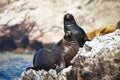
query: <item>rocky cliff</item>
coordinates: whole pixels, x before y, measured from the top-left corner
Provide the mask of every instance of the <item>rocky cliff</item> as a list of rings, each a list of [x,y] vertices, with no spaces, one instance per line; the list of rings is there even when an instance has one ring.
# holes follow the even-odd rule
[[[92,31],[94,29],[111,23],[115,24],[119,21],[120,17],[119,15],[120,13],[120,0],[83,0],[73,0],[67,1],[63,0],[57,1],[59,0],[0,0],[0,37],[7,34],[6,33],[10,34],[9,33],[9,31],[15,31],[15,29],[9,30],[8,28],[11,27],[11,28],[15,27],[19,27],[25,23],[26,23],[27,20],[27,24],[36,23],[33,25],[31,30],[27,30],[23,33],[29,38],[30,44],[36,43],[36,42],[40,44],[41,42],[43,45],[50,46],[47,48],[50,48],[52,44],[53,44],[57,42],[62,38],[64,34],[63,29],[63,17],[65,14],[66,13],[71,13],[74,15],[77,22],[86,32]],[[16,42],[18,42],[15,37],[14,36]],[[18,33],[17,36],[20,36]],[[21,36],[23,39],[23,35]],[[18,38],[19,40],[20,38],[20,37]],[[18,25],[20,26],[15,26]],[[0,42],[1,44],[1,39]]]

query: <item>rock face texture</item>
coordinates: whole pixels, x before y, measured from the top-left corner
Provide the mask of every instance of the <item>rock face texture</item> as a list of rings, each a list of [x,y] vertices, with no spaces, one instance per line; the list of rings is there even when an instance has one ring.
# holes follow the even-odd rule
[[[83,0],[73,0],[67,1],[63,0],[57,1],[59,0],[0,0],[0,37],[1,36],[3,32],[1,30],[5,30],[2,28],[8,27],[12,27],[18,24],[23,25],[22,23],[26,21],[29,22],[34,22],[36,23],[33,28],[29,33],[28,36],[30,40],[34,40],[40,42],[42,42],[45,46],[45,44],[49,44],[49,45],[57,42],[62,38],[64,34],[63,29],[63,18],[65,14],[69,12],[70,13],[74,16],[78,24],[87,32],[91,31],[96,28],[112,23],[115,24],[119,21],[120,17],[119,15],[120,13],[120,0]]]
[[[119,80],[120,78],[120,31],[119,29],[112,33],[111,33],[101,36],[95,37],[92,41],[86,42],[83,48],[80,48],[79,52],[78,53],[73,59],[73,60],[70,62],[74,64],[72,65],[71,65],[59,72],[56,71],[58,70],[52,70],[52,69],[48,71],[49,72],[43,70],[39,71],[30,70],[26,71],[21,74],[21,80]]]

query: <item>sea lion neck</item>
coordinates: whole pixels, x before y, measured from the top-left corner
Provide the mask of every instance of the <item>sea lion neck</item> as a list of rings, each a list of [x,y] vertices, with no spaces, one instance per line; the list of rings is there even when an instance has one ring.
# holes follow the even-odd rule
[[[75,20],[68,21],[64,20],[64,25],[77,25]]]

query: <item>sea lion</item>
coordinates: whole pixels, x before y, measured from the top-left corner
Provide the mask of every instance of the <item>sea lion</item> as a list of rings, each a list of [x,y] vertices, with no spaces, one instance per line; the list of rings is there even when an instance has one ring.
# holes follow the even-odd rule
[[[90,32],[87,33],[88,39],[91,40],[95,37],[100,36],[100,31],[101,33],[100,29],[95,29],[97,30],[94,30]]]
[[[89,40],[84,30],[79,26],[78,25],[75,20],[72,14],[67,13],[66,15],[65,13],[64,20],[64,30],[65,34],[67,31],[71,31],[73,35],[74,35],[77,40],[79,44],[79,47],[83,47],[84,43],[88,40]]]
[[[72,59],[77,53],[79,49],[79,45],[76,39],[72,34],[70,31],[67,31],[64,36],[63,39],[62,39],[50,50],[45,49],[43,48],[37,51],[34,56],[33,61],[33,67],[26,68],[28,69],[26,70],[33,68],[31,69],[39,70],[43,69],[48,71],[50,69],[55,69],[57,66],[62,68],[67,67],[70,63],[70,62]]]
[[[120,21],[119,21],[116,26],[116,29],[120,29]]]
[[[115,24],[107,24],[107,25],[100,27],[99,28],[94,30],[90,32],[87,32],[88,39],[91,40],[95,37],[106,34],[113,32],[117,29],[116,28]]]
[[[66,34],[65,32],[65,35],[63,39],[62,40],[63,51],[62,56],[62,61],[64,62],[64,66],[66,67],[71,64],[70,63],[70,62],[77,53],[79,50],[79,44],[77,40],[73,34],[73,33],[69,31],[68,30]]]
[[[101,26],[101,30],[100,34],[102,35],[110,33],[115,31],[116,29],[116,25],[114,24],[110,24],[106,25],[102,27]]]

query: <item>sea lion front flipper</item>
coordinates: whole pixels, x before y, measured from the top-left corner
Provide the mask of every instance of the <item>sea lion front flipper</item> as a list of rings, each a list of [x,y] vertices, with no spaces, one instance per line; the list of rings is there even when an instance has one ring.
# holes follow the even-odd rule
[[[58,73],[63,70],[66,66],[65,67],[65,62],[62,56],[62,59],[59,63],[57,68],[56,69],[57,74]]]

